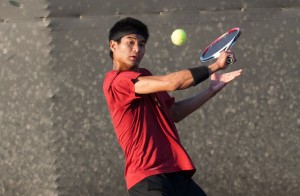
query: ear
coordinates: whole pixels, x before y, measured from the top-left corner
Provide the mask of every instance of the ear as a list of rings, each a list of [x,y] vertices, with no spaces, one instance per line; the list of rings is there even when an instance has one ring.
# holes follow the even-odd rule
[[[113,53],[114,52],[118,43],[116,41],[112,40],[110,42],[110,49]]]

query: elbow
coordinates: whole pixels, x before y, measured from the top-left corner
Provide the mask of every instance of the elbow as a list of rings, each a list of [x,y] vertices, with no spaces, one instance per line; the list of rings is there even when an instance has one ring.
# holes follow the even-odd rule
[[[185,118],[181,116],[179,117],[180,116],[173,118],[174,123],[178,123],[182,121],[182,120]]]
[[[175,102],[174,104],[171,108],[171,115],[174,122],[174,123],[178,123],[182,120],[183,120],[184,117],[181,112],[177,106],[177,105]]]
[[[168,81],[166,85],[167,87],[167,91],[175,91],[180,89],[180,84],[179,86],[176,82]]]
[[[173,119],[174,123],[178,123],[182,120],[179,119]]]
[[[165,87],[166,91],[174,91],[182,89],[184,89],[185,84],[185,80],[183,76],[179,76],[175,74],[176,75],[172,74],[168,74],[170,75],[167,75],[162,79],[164,87]]]
[[[185,117],[185,116],[177,114],[178,115],[173,115],[173,119],[174,123],[178,123],[182,121]]]

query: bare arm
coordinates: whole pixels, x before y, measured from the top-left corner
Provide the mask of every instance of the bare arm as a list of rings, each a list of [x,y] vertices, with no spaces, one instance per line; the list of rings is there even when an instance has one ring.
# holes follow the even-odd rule
[[[170,110],[173,118],[175,122],[179,122],[180,121],[190,114],[196,110],[204,104],[217,93],[223,88],[231,81],[240,76],[242,72],[242,70],[239,70],[235,71],[223,74],[219,74],[215,73],[211,75],[211,83],[210,85],[205,91],[201,92],[193,97],[174,103]]]
[[[146,94],[163,91],[172,91],[185,89],[190,87],[193,86],[194,82],[193,77],[190,71],[188,70],[183,70],[175,72],[166,75],[160,76],[149,76],[139,77],[137,81],[135,83],[135,92],[139,94]],[[230,52],[225,52],[222,52],[220,56],[216,62],[208,66],[209,72],[211,74],[212,74],[219,70],[224,69],[228,66],[225,61],[226,61],[227,56],[231,55],[235,55],[229,51]]]
[[[138,82],[135,83],[135,92],[141,94],[145,94],[163,91],[172,91],[184,89],[188,88],[193,85],[193,78],[190,71],[188,70],[183,70],[175,72],[166,75],[160,76],[150,76],[140,77],[138,78]]]

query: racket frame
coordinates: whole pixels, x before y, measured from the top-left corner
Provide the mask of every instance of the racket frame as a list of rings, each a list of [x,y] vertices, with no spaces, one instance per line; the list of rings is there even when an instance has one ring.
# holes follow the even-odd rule
[[[236,42],[238,37],[239,37],[241,33],[240,28],[236,27],[231,29],[219,37],[215,40],[207,47],[205,49],[201,55],[200,58],[201,61],[204,62],[208,61],[212,59],[218,58],[219,57],[221,52],[225,50],[225,51],[231,48],[235,42]],[[220,41],[222,39],[233,32],[236,32],[234,31],[238,31],[237,35],[230,40],[225,46],[216,52],[212,55],[208,57],[204,58],[204,56],[210,48]]]

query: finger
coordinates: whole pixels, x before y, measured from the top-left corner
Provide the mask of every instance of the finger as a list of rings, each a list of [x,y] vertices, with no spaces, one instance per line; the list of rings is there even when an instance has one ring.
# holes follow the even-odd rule
[[[244,70],[240,69],[238,70],[236,70],[229,72],[222,73],[225,74],[234,73],[238,72],[242,72]]]
[[[222,81],[227,83],[233,80],[241,75],[242,71],[242,69],[239,70],[223,74],[222,77],[221,81],[222,79]]]
[[[237,75],[241,75],[241,74],[243,70],[241,69],[235,71],[233,71],[232,74]]]
[[[239,76],[241,74],[237,74],[231,73],[233,74],[229,74],[228,77],[230,80],[231,80]]]

